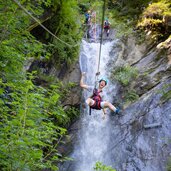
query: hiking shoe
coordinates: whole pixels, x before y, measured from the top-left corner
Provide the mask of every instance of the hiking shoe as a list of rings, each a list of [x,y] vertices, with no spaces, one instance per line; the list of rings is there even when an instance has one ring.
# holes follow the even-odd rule
[[[115,114],[119,114],[120,110],[119,108],[116,108]]]

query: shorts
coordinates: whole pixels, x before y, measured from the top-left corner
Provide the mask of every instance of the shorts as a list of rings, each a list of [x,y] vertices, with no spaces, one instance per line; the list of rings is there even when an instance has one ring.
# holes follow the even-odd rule
[[[103,110],[104,106],[105,102],[101,101],[103,102],[100,102],[100,105]],[[95,101],[93,99],[93,104],[92,102],[91,106],[94,105]],[[87,99],[86,102],[88,105]]]
[[[110,26],[104,26],[104,29],[110,29]]]

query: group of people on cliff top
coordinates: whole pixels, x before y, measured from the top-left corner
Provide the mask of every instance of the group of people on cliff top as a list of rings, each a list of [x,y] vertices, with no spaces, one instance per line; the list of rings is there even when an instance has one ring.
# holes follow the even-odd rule
[[[89,9],[85,14],[85,24],[87,25],[91,25],[91,20],[94,16],[95,18],[95,15],[93,11],[92,13]],[[103,26],[103,31],[105,31],[107,35],[107,38],[109,36],[110,28],[111,23],[109,22],[108,18],[105,18]]]

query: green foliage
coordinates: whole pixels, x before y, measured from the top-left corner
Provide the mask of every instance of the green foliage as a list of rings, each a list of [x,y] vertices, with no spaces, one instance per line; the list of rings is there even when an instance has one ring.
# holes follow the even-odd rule
[[[169,12],[169,4],[165,3],[164,1],[162,2],[161,0],[160,2],[149,4],[149,5],[145,10],[143,13],[143,17],[150,18],[161,18],[162,20],[162,16],[163,16],[165,12]]]
[[[67,126],[68,124],[68,127],[70,123],[71,123],[76,117],[77,119],[80,114],[80,110],[78,108],[74,107],[70,106],[72,107],[69,107],[66,111],[65,109],[67,116],[67,120],[65,122],[65,126]]]
[[[95,11],[96,13],[96,23],[100,23],[101,24],[102,23],[102,19],[103,9],[104,1],[102,0],[94,0],[91,4],[91,9],[90,7],[91,11]]]
[[[120,38],[120,37],[129,35],[131,34],[133,29],[133,24],[132,26],[133,21],[132,19],[128,19],[128,18],[124,16],[120,16],[120,13],[116,10],[118,9],[111,9],[113,10],[109,10],[106,15],[108,16],[109,20],[111,23],[111,27],[115,29],[116,33],[116,37]]]
[[[171,158],[169,158],[167,166],[167,171],[171,171]]]
[[[58,144],[60,143],[62,138],[66,133],[65,125],[71,120],[71,118],[77,114],[75,109],[70,109],[70,111],[64,111],[61,102],[61,96],[62,96],[59,84],[55,84],[42,88],[44,87],[34,85],[33,81],[35,78],[33,75],[26,72],[25,66],[30,58],[37,59],[47,59],[50,55],[47,51],[47,45],[44,44],[38,41],[32,36],[28,30],[32,22],[29,16],[24,13],[13,1],[7,0],[0,3],[0,19],[1,23],[0,28],[0,77],[1,75],[0,84],[0,138],[0,166],[1,170],[16,170],[21,171],[31,170],[36,171],[45,168],[49,168],[52,170],[58,170],[54,162],[63,160],[63,157],[58,153],[57,148]],[[27,1],[24,0],[19,2],[33,15],[38,18],[43,14],[44,10],[43,8],[54,7],[56,6],[52,3],[57,3],[59,8],[59,1],[44,0],[42,1],[37,0]],[[68,30],[74,32],[75,25],[69,23],[73,30]],[[66,20],[69,21],[69,13]],[[65,10],[64,18],[67,15]],[[74,43],[78,39],[75,37]],[[72,55],[71,50],[68,55]]]
[[[70,83],[64,85],[61,81],[59,84],[60,85],[59,88],[61,96],[61,100],[64,100],[65,101],[67,97],[68,99],[68,95],[69,95],[71,90],[76,87],[76,84],[72,82],[68,82]]]
[[[70,44],[72,46],[71,47],[66,45],[66,44],[61,43],[60,41],[53,37],[52,44],[53,42],[54,46],[52,50],[52,52],[55,56],[55,60],[57,65],[61,65],[59,64],[64,63],[70,64],[73,63],[76,58],[77,60],[78,55],[80,42],[82,34],[80,27],[81,24],[78,15],[79,17],[79,10],[78,5],[76,0],[66,0],[64,1],[59,1],[58,4],[55,4],[57,9],[54,14],[54,15],[50,21],[50,27],[56,35],[58,37],[62,40]]]
[[[163,102],[167,101],[171,99],[171,89],[170,91],[171,84],[166,84],[166,86],[165,84],[159,92],[161,95],[162,93],[161,101],[163,101]]]
[[[85,13],[90,9],[90,4],[89,0],[82,0],[82,1],[78,3],[78,5],[80,9],[80,13],[84,14]]]
[[[0,50],[0,68],[1,72],[0,73],[1,77],[5,74],[5,78],[6,80],[11,79],[18,79],[24,76],[21,74],[26,60],[31,57],[39,58],[40,56],[47,57],[47,54],[44,49],[46,46],[36,40],[35,39],[26,29],[29,25],[30,23],[29,16],[25,15],[25,13],[19,9],[18,10],[18,6],[14,3],[11,3],[11,1],[6,1],[2,4],[0,9],[3,13],[3,15],[0,15],[0,19],[2,22],[1,26],[0,24],[0,29],[2,34],[0,34],[0,43],[1,41]],[[28,3],[28,8],[31,8],[29,4]],[[39,8],[34,11],[36,13]]]
[[[45,89],[41,87],[37,87],[32,83],[31,79],[24,79],[26,80],[21,80],[16,83],[9,82],[5,83],[1,80],[1,97],[5,97],[1,101],[1,112],[2,114],[0,120],[0,133],[1,138],[0,142],[1,146],[0,151],[0,165],[2,170],[36,170],[40,169],[45,168],[57,169],[53,163],[54,161],[59,160],[61,156],[56,149],[58,140],[65,135],[67,129],[57,126],[63,123],[67,117],[64,111],[60,106],[59,100],[60,96],[56,85],[50,87],[50,89]],[[8,91],[4,91],[9,87],[11,89]]]
[[[114,0],[108,0],[108,15],[110,19],[112,27],[116,30],[116,36],[118,37],[127,36],[133,33],[134,27],[135,29],[136,23],[138,18],[141,13],[142,9],[146,6],[149,1],[150,0],[136,0],[132,1],[124,0],[120,1],[118,0],[112,1]]]
[[[71,104],[67,104],[64,106],[66,114],[68,117],[64,120],[66,121],[61,122],[64,123],[61,125],[67,127],[76,117],[77,119],[80,113],[79,109],[75,106],[69,105]],[[72,82],[70,82],[67,84],[65,85],[61,83],[63,82],[60,82],[59,85],[58,89],[60,93],[60,100],[61,102],[66,101],[67,101],[67,98],[73,95],[71,95],[71,90],[76,87],[76,84]]]
[[[126,102],[132,102],[136,101],[139,97],[135,90],[128,90],[127,95],[126,93],[125,98]]]
[[[95,171],[116,171],[116,170],[109,166],[107,166],[103,164],[100,162],[96,162],[96,164],[94,168]]]
[[[116,69],[112,72],[112,78],[117,80],[118,81],[124,86],[128,86],[130,81],[131,81],[137,77],[138,75],[138,70],[136,68],[126,65],[128,66],[120,67]]]
[[[168,17],[171,17],[171,10],[170,6],[171,4],[169,1],[161,0],[160,1],[155,3],[149,4],[149,5],[144,11],[142,14],[141,20],[137,23],[138,28],[145,30],[147,31],[145,32],[151,32],[151,36],[154,40],[158,40],[158,39],[163,37],[166,38],[168,37],[170,33],[168,29],[167,30],[168,25],[167,20]]]
[[[103,13],[102,9],[104,2],[103,0],[80,0],[78,4],[80,8],[80,13],[84,14],[82,15],[82,23],[84,23],[85,17],[84,15],[87,11],[93,12],[94,10],[96,13],[96,22],[101,23],[102,15],[102,11]]]
[[[112,1],[114,0],[109,0],[108,3],[109,13],[108,13],[110,20],[111,18],[113,28],[116,30],[116,35],[120,37],[122,36],[126,36],[132,34],[137,35],[138,39],[141,35],[140,41],[145,38],[141,32],[145,32],[149,34],[146,35],[150,35],[150,38],[155,41],[158,42],[158,41],[167,39],[170,34],[170,24],[169,24],[171,16],[171,4],[169,0],[157,0],[154,2],[149,1],[151,0],[133,0],[135,1],[124,0],[120,1],[118,0]]]

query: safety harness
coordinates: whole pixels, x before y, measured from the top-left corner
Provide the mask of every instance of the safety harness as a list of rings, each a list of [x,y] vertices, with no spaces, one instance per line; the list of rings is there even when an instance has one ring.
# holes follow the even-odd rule
[[[96,102],[91,106],[90,105],[89,111],[89,115],[91,115],[91,109],[101,110],[102,109],[100,104],[102,101],[102,96],[101,98],[100,94],[102,91],[103,90],[99,91],[97,90],[99,89],[94,88],[93,93],[94,94],[90,97]]]

